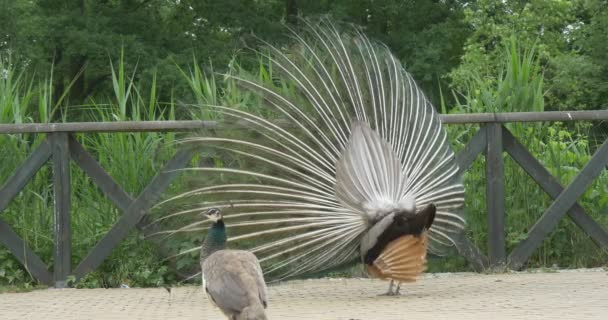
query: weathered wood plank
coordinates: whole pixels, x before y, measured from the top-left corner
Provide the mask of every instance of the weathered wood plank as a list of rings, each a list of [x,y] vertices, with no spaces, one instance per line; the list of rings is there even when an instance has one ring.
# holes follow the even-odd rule
[[[491,123],[496,123],[531,122],[560,121],[585,121],[608,120],[608,110],[590,110],[588,111],[554,111],[532,112],[517,112],[495,113],[452,114],[444,115],[439,115],[443,123],[450,124]]]
[[[24,162],[5,183],[0,189],[0,213],[5,209],[12,200],[25,186],[29,181],[51,156],[51,149],[49,144],[45,140],[38,147]]]
[[[213,121],[183,120],[181,121],[131,121],[109,122],[82,122],[60,123],[36,123],[14,124],[0,124],[0,133],[41,133],[64,132],[155,132],[182,131],[189,131],[205,129],[232,130],[250,127],[245,121]],[[489,123],[530,122],[559,121],[577,121],[584,120],[588,121],[603,120],[608,120],[608,110],[588,110],[586,111],[555,111],[533,112],[485,113],[457,114],[443,114],[439,116],[444,124]],[[273,123],[289,125],[285,120],[278,120]]]
[[[194,151],[191,149],[183,149],[179,150],[176,154],[153,179],[139,196],[133,202],[113,227],[83,260],[74,271],[74,275],[79,278],[98,267],[111,252],[128,234],[146,213],[149,208],[153,206],[160,197],[162,193],[179,174],[179,169],[183,169],[192,158]]]
[[[575,178],[559,195],[556,199],[529,231],[527,238],[522,241],[512,252],[509,258],[509,266],[514,269],[520,269],[529,258],[534,251],[555,227],[568,210],[570,210],[579,197],[584,193],[589,185],[608,164],[608,140],[606,140],[583,169],[579,173]]]
[[[486,199],[488,215],[488,220],[489,262],[491,266],[499,266],[504,264],[506,259],[505,236],[505,219],[504,196],[504,176],[503,155],[502,132],[502,125],[498,124],[488,124],[486,127],[487,140],[486,157]]]
[[[122,211],[127,211],[133,200],[131,196],[122,189],[120,185],[116,183],[113,179],[89,153],[84,148],[74,137],[70,137],[70,149],[71,157],[74,161],[92,180],[111,201]]]
[[[464,174],[464,172],[468,170],[480,153],[481,153],[486,149],[487,141],[487,134],[485,125],[480,127],[480,128],[461,151],[456,156],[456,161],[459,167],[459,174]],[[462,256],[468,261],[475,271],[481,272],[487,269],[489,265],[488,258],[480,252],[480,251],[463,233],[458,241],[456,241],[456,246],[459,253]]]
[[[124,212],[128,211],[129,207],[133,201],[132,197],[122,189],[94,158],[84,148],[73,136],[70,136],[70,149],[72,158],[79,166],[93,181],[102,191],[118,208]],[[136,227],[145,220],[147,216],[144,215]]]
[[[55,243],[54,258],[54,279],[56,287],[65,287],[67,278],[71,271],[71,253],[70,202],[70,165],[68,133],[62,132],[57,132],[49,135],[51,143],[53,167],[54,212],[54,239]]]
[[[459,152],[456,156],[456,161],[459,167],[459,174],[463,174],[467,170],[468,170],[479,154],[483,152],[487,144],[486,135],[487,137],[486,128],[482,126],[471,139],[467,144],[464,149]]]
[[[40,282],[47,285],[53,285],[53,277],[46,267],[44,263],[18,235],[14,231],[6,222],[0,220],[0,243],[4,244],[21,264]]]
[[[556,199],[564,189],[551,173],[507,130],[503,130],[504,146],[509,155],[525,170],[532,179],[536,181],[543,190],[552,198]],[[604,247],[608,248],[608,233],[596,222],[591,218],[579,204],[575,202],[568,214],[573,221],[600,247]]]

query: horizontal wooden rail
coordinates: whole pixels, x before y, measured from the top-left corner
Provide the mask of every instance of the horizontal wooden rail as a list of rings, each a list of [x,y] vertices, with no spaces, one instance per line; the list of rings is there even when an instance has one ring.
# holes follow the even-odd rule
[[[149,121],[145,122],[89,122],[46,124],[0,124],[0,134],[39,133],[48,136],[0,188],[0,244],[5,245],[20,262],[41,282],[60,287],[65,286],[67,278],[72,275],[78,279],[97,268],[118,244],[147,217],[147,211],[160,199],[161,195],[193,157],[198,150],[182,147],[140,194],[135,196],[124,191],[74,137],[75,133],[116,132],[145,132],[192,131],[204,129],[224,130],[248,128],[247,122],[203,121]],[[443,122],[447,124],[480,124],[479,130],[455,157],[462,174],[468,169],[479,155],[486,157],[486,203],[488,210],[488,253],[482,253],[464,234],[457,244],[458,251],[479,271],[494,267],[520,269],[566,214],[600,247],[608,249],[608,232],[589,215],[577,202],[588,186],[608,166],[608,139],[599,147],[589,162],[569,185],[563,186],[509,131],[503,124],[509,122],[576,121],[608,121],[608,110],[593,111],[533,112],[482,114],[463,114],[441,115]],[[45,264],[11,228],[1,217],[1,213],[47,160],[52,161],[54,196],[54,238],[55,244],[53,272],[49,271]],[[74,266],[71,257],[70,202],[70,184],[69,165],[71,161],[80,167],[100,189],[123,213],[108,233],[95,246],[80,263]],[[527,236],[510,253],[506,252],[505,209],[504,172],[503,159],[506,152],[554,201],[537,222],[531,226]]]
[[[192,131],[204,129],[217,129],[221,130],[242,129],[249,127],[244,121],[219,121],[177,120],[175,121],[132,121],[110,122],[82,122],[60,123],[35,123],[13,124],[0,124],[0,134],[69,132],[76,133],[109,132],[158,132],[181,131]],[[608,110],[597,110],[593,111],[560,111],[536,112],[490,113],[455,114],[439,115],[444,124],[499,123],[520,122],[565,121],[595,121],[608,120]],[[284,121],[277,121],[279,124]]]
[[[501,124],[519,122],[545,122],[568,121],[595,121],[608,120],[608,110],[594,110],[592,111],[556,111],[534,112],[520,112],[498,113],[484,113],[462,114],[456,114],[440,115],[443,122],[447,124],[495,123]]]

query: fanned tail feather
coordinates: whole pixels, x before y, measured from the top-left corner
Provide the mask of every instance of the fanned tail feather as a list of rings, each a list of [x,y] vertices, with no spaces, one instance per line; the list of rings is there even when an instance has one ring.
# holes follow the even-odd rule
[[[163,213],[177,203],[185,203],[188,207],[165,215],[152,222],[170,224],[172,228],[161,235],[166,236],[203,230],[208,226],[198,218],[185,219],[212,206],[224,209],[224,217],[230,229],[229,240],[240,248],[253,250],[259,258],[268,279],[281,279],[326,270],[356,259],[361,238],[370,225],[359,202],[385,197],[399,201],[411,196],[417,208],[432,203],[437,207],[436,219],[428,235],[429,251],[439,254],[452,245],[465,224],[461,209],[464,198],[464,191],[455,158],[435,110],[400,63],[383,44],[372,42],[355,27],[340,31],[326,18],[317,22],[302,20],[306,26],[301,33],[291,32],[295,45],[286,50],[266,43],[266,49],[259,53],[270,63],[268,67],[282,83],[263,82],[248,75],[235,73],[227,75],[239,90],[257,95],[266,108],[263,116],[235,108],[211,106],[221,117],[245,122],[255,133],[244,138],[219,132],[220,137],[201,135],[187,139],[183,143],[201,145],[239,158],[238,166],[189,168],[188,174],[202,173],[207,184],[174,197],[156,209]],[[368,128],[360,134],[377,136],[384,142],[369,145],[376,158],[370,158],[369,166],[362,162],[356,163],[358,170],[370,170],[363,175],[371,180],[365,183],[351,179],[336,190],[339,161],[348,145],[351,134],[357,134],[357,126]],[[286,122],[282,127],[268,119],[268,115]]]
[[[427,263],[426,257],[427,247],[427,237],[426,232],[418,236],[411,235],[403,236],[390,242],[380,255],[376,259],[372,265],[368,266],[368,270],[371,276],[376,278],[394,280],[400,282],[412,282],[417,280],[426,269]]]

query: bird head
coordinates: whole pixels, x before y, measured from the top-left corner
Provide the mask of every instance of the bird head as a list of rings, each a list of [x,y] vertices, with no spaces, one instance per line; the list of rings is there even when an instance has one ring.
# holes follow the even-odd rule
[[[222,220],[223,217],[221,212],[219,209],[215,208],[209,208],[204,214],[206,217],[214,222],[218,222],[218,221]]]

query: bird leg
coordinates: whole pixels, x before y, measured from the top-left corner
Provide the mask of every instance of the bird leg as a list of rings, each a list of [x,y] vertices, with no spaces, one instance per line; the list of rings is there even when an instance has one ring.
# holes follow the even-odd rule
[[[393,291],[393,282],[395,281],[391,280],[389,286],[388,291],[386,293],[382,294],[379,295],[382,296],[393,296],[397,294]]]
[[[399,293],[400,289],[401,282],[400,281],[397,285],[396,289],[394,293],[394,295],[401,295],[400,291]]]

